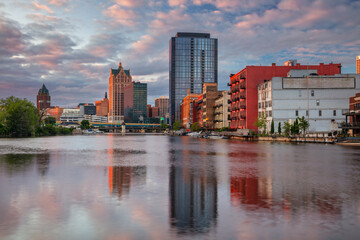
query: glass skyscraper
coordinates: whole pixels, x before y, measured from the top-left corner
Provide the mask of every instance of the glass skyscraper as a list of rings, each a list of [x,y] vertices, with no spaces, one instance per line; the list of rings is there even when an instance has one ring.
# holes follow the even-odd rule
[[[175,37],[170,38],[169,49],[170,53],[169,64],[169,87],[170,126],[176,121],[181,121],[181,104],[183,99],[187,94],[188,88],[190,93],[202,93],[203,83],[205,82],[218,83],[218,43],[216,38],[210,38],[210,33],[188,33],[178,32]]]

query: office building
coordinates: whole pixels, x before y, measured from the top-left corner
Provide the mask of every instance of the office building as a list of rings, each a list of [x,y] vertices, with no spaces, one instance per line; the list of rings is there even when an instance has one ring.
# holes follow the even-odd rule
[[[170,56],[169,59],[169,84],[170,126],[176,121],[181,121],[181,109],[180,109],[183,98],[187,95],[187,89],[189,89],[191,93],[202,93],[203,88],[203,84],[207,82],[212,83],[217,83],[218,79],[218,43],[216,38],[210,38],[210,33],[188,33],[178,32],[175,37],[170,38],[169,49]]]
[[[39,111],[48,108],[50,108],[50,95],[48,90],[45,85],[44,83],[40,89],[39,89],[37,97],[37,107]]]
[[[360,55],[356,57],[356,74],[360,74]]]
[[[115,123],[120,123],[124,122],[124,93],[125,87],[129,86],[132,82],[132,78],[129,70],[124,70],[121,63],[119,63],[118,69],[111,69],[110,73],[109,82],[109,110],[108,121]]]
[[[347,119],[343,114],[349,107],[349,96],[353,96],[360,91],[360,75],[350,74],[337,74],[332,76],[310,75],[303,77],[307,70],[292,70],[287,77],[274,77],[270,80],[258,85],[259,92],[258,97],[259,104],[258,107],[258,115],[262,115],[266,117],[267,123],[267,131],[270,131],[270,125],[273,119],[276,130],[279,122],[284,126],[284,122],[294,122],[296,118],[304,117],[309,122],[310,126],[308,130],[311,133],[327,133],[340,131],[339,126]]]
[[[274,77],[286,77],[289,71],[293,69],[310,71],[313,70],[317,70],[316,74],[323,75],[332,75],[341,73],[341,64],[332,64],[334,63],[326,64],[321,63],[318,65],[301,65],[294,60],[292,60],[285,63],[285,66],[278,66],[274,63],[270,66],[247,66],[238,73],[230,75],[230,112],[231,110],[230,116],[231,120],[230,127],[233,129],[247,129],[258,130],[255,125],[258,115],[258,95],[257,91],[258,84],[262,83],[266,80],[270,80]]]
[[[147,116],[147,83],[133,82],[132,81],[124,90],[124,118],[125,122],[129,122],[136,123],[143,122],[146,120]]]
[[[46,111],[45,116],[49,117],[53,117],[57,120],[55,121],[60,121],[60,118],[63,113],[64,108],[63,108],[56,106],[55,107],[51,107],[46,109]]]
[[[96,115],[96,106],[92,103],[80,103],[78,106],[78,107],[80,110],[80,114],[83,115]]]
[[[155,107],[159,108],[159,117],[161,117],[165,120],[169,118],[169,98],[164,98],[162,95],[161,98],[159,98],[155,99]]]
[[[96,115],[99,116],[106,116],[107,118],[109,111],[109,99],[107,97],[107,92],[105,92],[105,97],[101,100],[95,102],[96,110]]]

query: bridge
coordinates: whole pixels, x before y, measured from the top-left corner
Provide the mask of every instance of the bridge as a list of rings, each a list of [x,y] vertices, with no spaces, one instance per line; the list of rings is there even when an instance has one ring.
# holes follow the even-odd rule
[[[159,129],[161,125],[160,124],[144,123],[124,123],[127,130],[137,132],[141,130],[144,131],[154,130]],[[107,132],[120,132],[122,127],[122,124],[118,123],[104,123],[94,122],[90,122],[90,125],[92,125],[100,130]]]

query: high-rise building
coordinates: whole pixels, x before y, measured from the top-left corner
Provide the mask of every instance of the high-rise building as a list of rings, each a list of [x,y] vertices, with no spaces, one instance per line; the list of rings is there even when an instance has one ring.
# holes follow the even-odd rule
[[[124,117],[125,122],[134,122],[132,123],[143,122],[147,117],[147,83],[133,82],[131,84],[126,87],[125,86],[124,95],[124,107],[125,111],[124,113],[125,119]]]
[[[169,98],[164,98],[162,95],[161,98],[159,98],[155,99],[155,107],[159,108],[159,116],[165,119],[168,119],[169,117]]]
[[[80,110],[80,114],[83,115],[96,115],[96,106],[92,103],[80,103],[78,106],[78,107]]]
[[[124,120],[124,91],[125,87],[126,87],[132,83],[132,78],[130,74],[130,70],[124,70],[120,62],[118,69],[111,69],[110,73],[109,82],[109,114],[108,118],[109,122],[122,123]]]
[[[356,57],[356,73],[359,74],[360,74],[360,55]]]
[[[50,108],[50,95],[48,90],[44,84],[43,84],[41,88],[42,89],[39,89],[37,97],[37,107],[39,111],[48,108]]]
[[[109,101],[107,97],[107,92],[105,92],[105,97],[101,100],[95,102],[96,110],[96,115],[99,116],[106,116],[107,118],[109,111]]]
[[[269,80],[273,77],[286,77],[290,70],[296,69],[297,70],[304,70],[305,73],[313,70],[317,70],[317,72],[312,74],[325,75],[341,74],[341,64],[332,64],[334,63],[326,64],[321,63],[318,65],[301,65],[293,60],[290,63],[286,62],[284,66],[278,66],[274,63],[270,66],[247,66],[238,73],[230,75],[230,112],[231,110],[230,116],[231,120],[230,127],[233,129],[250,129],[257,130],[255,123],[258,117],[258,101],[257,86],[265,80]]]
[[[169,61],[169,88],[170,126],[176,121],[181,121],[181,103],[183,99],[187,94],[187,89],[190,89],[190,93],[202,93],[204,82],[217,83],[218,79],[218,41],[214,38],[210,38],[210,33],[188,33],[178,32],[175,37],[171,37],[169,45],[169,52],[170,56]]]

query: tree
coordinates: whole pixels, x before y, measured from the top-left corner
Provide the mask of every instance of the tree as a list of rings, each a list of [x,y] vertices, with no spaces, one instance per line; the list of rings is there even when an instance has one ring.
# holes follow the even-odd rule
[[[282,131],[281,128],[281,122],[279,122],[278,125],[278,132],[280,135]]]
[[[179,130],[180,128],[181,123],[179,121],[175,121],[173,125],[173,130]]]
[[[44,123],[46,124],[55,125],[56,121],[56,118],[54,117],[48,117],[44,119]]]
[[[309,127],[310,126],[308,121],[306,120],[304,116],[301,117],[303,118],[299,118],[299,127],[303,134],[305,134],[306,131]]]
[[[275,131],[274,122],[272,119],[271,125],[271,129],[270,133],[273,134],[274,134]]]
[[[264,134],[266,131],[266,127],[267,121],[265,116],[263,115],[265,114],[261,114],[257,119],[257,122],[256,120],[255,125],[259,128],[257,129],[262,129]]]
[[[200,130],[200,126],[198,122],[194,122],[196,123],[193,123],[190,127],[193,132],[201,131]]]
[[[81,127],[80,125],[81,129],[89,129],[90,127],[90,122],[87,120],[82,120],[81,123]]]
[[[284,132],[286,136],[289,136],[291,132],[292,126],[289,122],[284,122]]]
[[[34,105],[34,104],[27,100],[18,98],[12,96],[5,99],[0,99],[0,124],[2,124],[3,128],[2,132],[5,132],[7,136],[16,137],[27,137],[35,135],[35,131],[39,121],[39,113],[38,109]]]
[[[298,118],[294,121],[293,128],[293,134],[299,134],[299,125]]]

